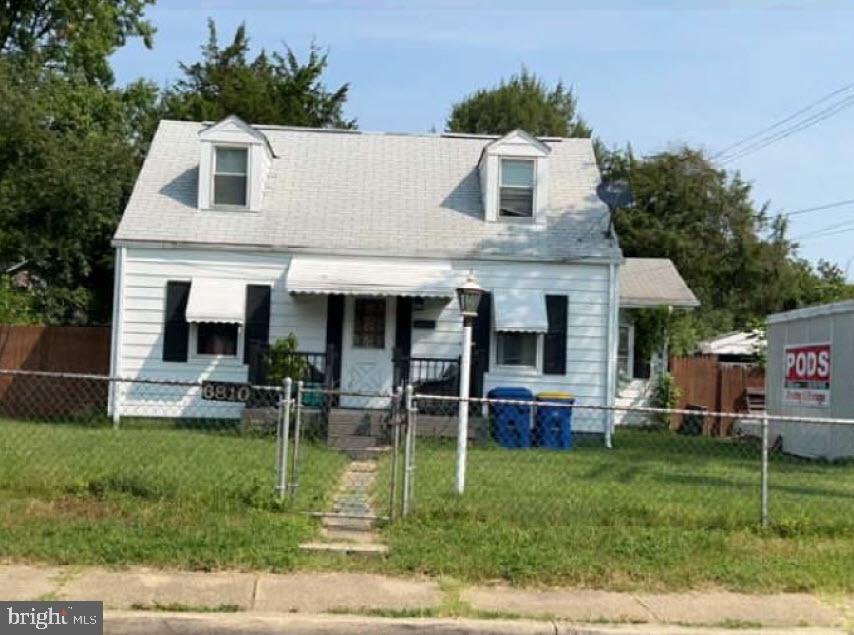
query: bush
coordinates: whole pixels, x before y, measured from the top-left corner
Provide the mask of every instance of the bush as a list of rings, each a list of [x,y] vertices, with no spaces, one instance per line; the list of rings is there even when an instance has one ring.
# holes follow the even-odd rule
[[[270,349],[269,360],[268,382],[272,385],[279,385],[285,378],[290,377],[295,382],[309,378],[309,363],[297,354],[298,344],[296,336],[291,332],[287,337],[276,341]]]
[[[676,383],[672,375],[668,372],[663,372],[658,378],[652,393],[651,404],[652,407],[665,409],[672,409],[676,407],[681,396],[681,390]],[[659,413],[652,416],[652,419],[660,426],[665,429],[669,428],[670,422],[670,415]]]

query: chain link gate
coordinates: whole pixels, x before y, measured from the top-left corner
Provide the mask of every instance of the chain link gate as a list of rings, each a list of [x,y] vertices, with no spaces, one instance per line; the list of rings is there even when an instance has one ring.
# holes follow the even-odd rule
[[[412,455],[414,444],[402,387],[391,394],[335,390],[286,378],[278,408],[276,493],[282,501],[290,498],[288,510],[323,518],[345,518],[386,522],[408,513],[411,489]],[[318,481],[318,471],[324,484],[323,490],[302,491],[300,478],[307,473],[313,483]]]

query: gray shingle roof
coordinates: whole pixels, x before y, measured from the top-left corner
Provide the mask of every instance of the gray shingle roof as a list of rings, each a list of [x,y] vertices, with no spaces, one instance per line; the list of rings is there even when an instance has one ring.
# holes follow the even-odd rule
[[[259,212],[197,210],[197,184],[201,123],[161,121],[115,237],[117,244],[139,241],[346,253],[371,253],[413,256],[472,257],[484,256],[558,260],[590,256],[618,258],[618,248],[605,235],[608,224],[608,209],[594,194],[600,177],[589,139],[548,140],[550,207],[545,225],[484,222],[477,166],[482,149],[494,138],[441,135],[396,135],[257,126],[268,138],[276,156],[265,184],[262,205]]]
[[[620,296],[620,303],[622,307],[631,308],[658,306],[693,307],[699,306],[699,302],[680,274],[671,260],[664,258],[627,258],[619,270]]]

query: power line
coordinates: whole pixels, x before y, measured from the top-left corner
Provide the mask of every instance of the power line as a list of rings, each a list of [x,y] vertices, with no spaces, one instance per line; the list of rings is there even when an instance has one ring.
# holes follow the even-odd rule
[[[766,147],[791,136],[796,133],[811,127],[854,105],[854,95],[850,95],[786,129],[763,138],[719,160],[720,164],[726,164],[756,152]]]
[[[816,238],[825,238],[837,235],[848,233],[854,231],[854,227],[846,229],[821,235],[809,235],[796,238],[792,239],[793,241],[808,240]]]
[[[843,233],[849,230],[839,231],[832,231],[834,230],[838,230],[842,228],[849,228],[853,229],[854,221],[849,220],[844,222],[830,225],[802,235],[794,238],[791,240],[801,240],[803,239],[824,236],[836,235],[838,233]]]
[[[854,87],[854,84],[849,84],[827,94],[815,101],[771,125],[741,139],[727,146],[711,157],[717,159],[744,144],[785,124],[818,105],[839,94],[847,91]]]
[[[838,207],[854,204],[854,199],[848,199],[811,207],[798,209],[788,212],[778,213],[779,216],[789,217]]]

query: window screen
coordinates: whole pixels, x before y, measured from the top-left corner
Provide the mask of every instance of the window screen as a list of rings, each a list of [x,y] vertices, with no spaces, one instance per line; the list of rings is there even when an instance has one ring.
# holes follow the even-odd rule
[[[359,348],[375,348],[380,349],[385,347],[385,323],[386,303],[385,299],[367,298],[355,298],[354,303],[354,319],[353,346]]]
[[[214,193],[214,205],[221,206],[230,206],[245,207],[247,203],[248,148],[216,147],[215,152]]]
[[[530,217],[533,213],[534,171],[534,162],[530,160],[501,159],[501,174],[499,212],[501,216],[510,217]]]
[[[215,355],[236,356],[237,352],[238,332],[238,325],[229,323],[199,323],[197,326],[197,354],[202,355]]]
[[[534,333],[523,333],[504,332],[498,333],[497,348],[498,365],[537,367],[537,341],[538,335]]]

